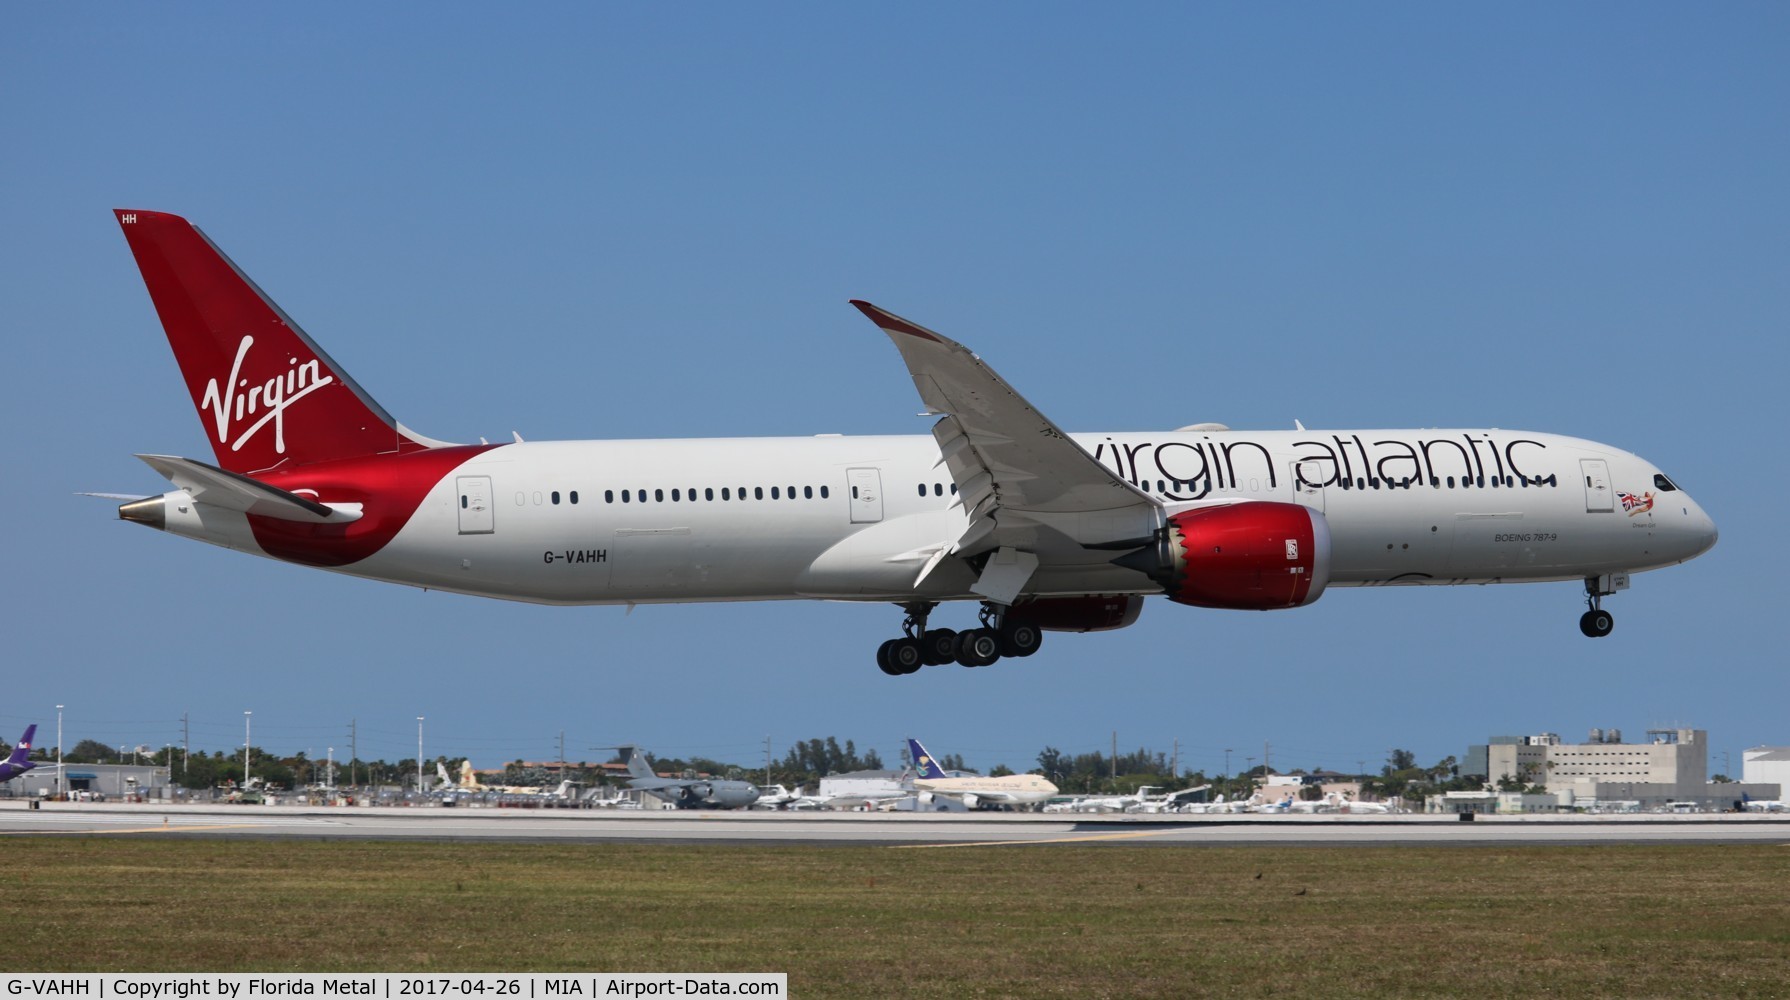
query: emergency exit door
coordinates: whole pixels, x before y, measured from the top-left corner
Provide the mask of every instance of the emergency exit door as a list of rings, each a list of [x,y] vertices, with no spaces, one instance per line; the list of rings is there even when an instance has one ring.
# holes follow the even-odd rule
[[[851,523],[864,523],[879,522],[883,516],[883,499],[880,484],[880,471],[874,468],[847,469],[850,517]]]
[[[492,533],[494,529],[494,513],[492,507],[492,490],[490,477],[480,476],[457,477],[457,502],[460,534]]]
[[[1581,465],[1586,494],[1586,512],[1613,512],[1614,497],[1610,485],[1607,461],[1600,459],[1581,459]]]

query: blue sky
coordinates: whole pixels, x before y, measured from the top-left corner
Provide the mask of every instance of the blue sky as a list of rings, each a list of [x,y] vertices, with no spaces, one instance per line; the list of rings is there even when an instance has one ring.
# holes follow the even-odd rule
[[[1208,771],[1272,748],[1275,765],[1351,769],[1403,746],[1427,763],[1494,734],[1684,724],[1709,729],[1715,753],[1790,740],[1784,717],[1785,448],[1774,429],[1789,359],[1790,12],[1780,5],[1583,4],[1502,11],[1416,4],[1255,12],[1236,5],[712,6],[535,5],[525,14],[453,3],[429,8],[11,7],[0,18],[0,184],[8,194],[0,284],[15,362],[0,368],[9,494],[4,739],[65,703],[66,738],[162,745],[188,714],[195,747],[237,747],[245,708],[269,750],[343,751],[354,718],[363,756],[410,757],[417,715],[427,716],[427,750],[496,763],[637,740],[658,753],[753,761],[796,740],[836,734],[893,759],[907,734],[979,766],[1029,766],[1038,749],[1172,748]],[[1269,614],[1210,612],[1155,602],[1123,633],[1053,637],[1041,656],[988,668],[884,678],[870,654],[899,624],[894,608],[801,603],[558,610],[418,592],[249,558],[115,521],[112,505],[74,491],[161,492],[133,452],[208,453],[111,208],[170,210],[195,220],[388,409],[420,433],[451,440],[922,432],[916,397],[890,344],[845,303],[863,297],[968,343],[1060,425],[1082,431],[1164,429],[1209,419],[1244,428],[1488,426],[1572,433],[1642,453],[1674,475],[1718,521],[1721,545],[1691,565],[1637,577],[1608,640],[1584,640],[1576,585],[1333,591],[1308,610]]]

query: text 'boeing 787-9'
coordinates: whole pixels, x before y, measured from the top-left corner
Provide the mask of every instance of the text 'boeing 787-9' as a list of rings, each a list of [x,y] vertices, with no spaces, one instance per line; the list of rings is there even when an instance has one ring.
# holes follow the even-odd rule
[[[895,603],[905,613],[901,636],[882,643],[876,661],[890,675],[953,661],[971,667],[1038,651],[1044,631],[1098,631],[1130,625],[1149,594],[1204,608],[1264,610],[1307,606],[1333,586],[1583,581],[1583,634],[1603,637],[1613,625],[1601,599],[1626,587],[1631,573],[1679,564],[1709,550],[1718,535],[1710,517],[1660,469],[1626,450],[1552,434],[1483,429],[1236,432],[1215,424],[1151,433],[1071,434],[1061,430],[964,346],[862,301],[851,303],[893,340],[934,423],[930,435],[452,444],[427,438],[397,423],[193,224],[164,212],[117,211],[217,461],[140,455],[177,489],[122,505],[121,518],[244,552],[411,586],[544,604],[626,604],[808,598]],[[980,626],[959,632],[929,623],[941,603],[979,601]]]

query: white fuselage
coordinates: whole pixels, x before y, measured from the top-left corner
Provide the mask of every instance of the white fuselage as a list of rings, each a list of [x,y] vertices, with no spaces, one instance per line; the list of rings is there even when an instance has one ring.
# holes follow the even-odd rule
[[[968,576],[934,575],[921,591],[915,585],[930,555],[963,535],[968,522],[932,436],[903,436],[546,442],[508,444],[479,453],[439,480],[389,543],[341,572],[433,589],[547,604],[596,604],[816,598],[880,601],[972,599]],[[1688,560],[1714,544],[1715,526],[1691,498],[1638,456],[1593,442],[1547,434],[1482,430],[1298,432],[1197,431],[1073,436],[1100,463],[1162,504],[1165,512],[1260,499],[1301,504],[1323,513],[1331,532],[1330,585],[1449,584],[1580,579],[1659,568]],[[1150,578],[1073,545],[1056,552],[1041,543],[1039,568],[1026,587],[1027,595],[1158,593]],[[168,530],[260,554],[244,514],[182,504],[170,493]]]

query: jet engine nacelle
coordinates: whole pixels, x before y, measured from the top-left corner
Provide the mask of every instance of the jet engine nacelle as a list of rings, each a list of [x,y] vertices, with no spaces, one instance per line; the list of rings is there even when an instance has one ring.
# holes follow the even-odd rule
[[[1258,501],[1186,511],[1172,516],[1154,548],[1142,550],[1118,560],[1119,564],[1145,572],[1160,584],[1172,602],[1219,609],[1267,610],[1305,606],[1320,598],[1330,575],[1331,539],[1324,514],[1299,504]]]
[[[1085,632],[1119,629],[1133,624],[1141,612],[1145,599],[1140,595],[1090,595],[1070,597],[1034,598],[1016,602],[1008,612],[1009,619],[1029,623],[1044,631]]]

